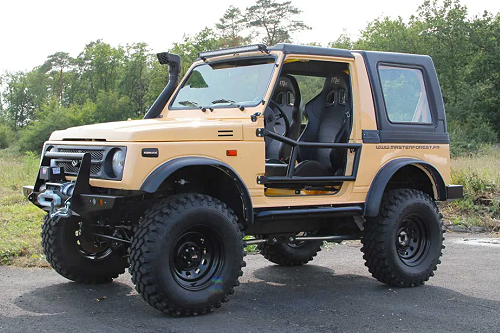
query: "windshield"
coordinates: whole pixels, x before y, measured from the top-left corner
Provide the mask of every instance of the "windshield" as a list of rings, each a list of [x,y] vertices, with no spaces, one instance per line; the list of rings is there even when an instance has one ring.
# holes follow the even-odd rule
[[[202,64],[194,68],[182,85],[170,106],[171,109],[184,109],[226,107],[239,107],[256,106],[261,102],[268,88],[275,66],[275,58],[270,56],[265,57],[238,59],[213,63]]]

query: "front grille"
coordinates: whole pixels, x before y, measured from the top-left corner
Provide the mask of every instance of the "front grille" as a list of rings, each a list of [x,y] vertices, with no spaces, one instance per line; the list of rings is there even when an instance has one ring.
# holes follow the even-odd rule
[[[65,168],[64,169],[64,172],[67,174],[74,174],[78,173],[79,169],[79,167],[73,167],[71,163],[72,162],[56,161],[56,166]]]
[[[53,145],[51,151],[55,152],[71,154],[76,154],[89,153],[91,156],[90,177],[95,178],[113,180],[121,180],[121,174],[116,178],[111,170],[111,163],[105,163],[105,161],[110,159],[113,152],[119,149],[126,153],[126,147],[106,146],[88,146],[66,145]],[[63,157],[61,158],[53,159],[51,163],[52,166],[56,166],[63,167],[66,175],[73,176],[77,176],[81,165],[81,161]]]
[[[62,160],[57,160],[56,162],[56,166],[63,167],[66,174],[77,174],[79,170],[79,166],[75,167],[73,166],[71,162],[61,161]],[[92,176],[98,176],[100,173],[102,168],[101,164],[92,164],[90,170],[91,177]]]
[[[103,178],[102,170],[103,168],[105,154],[105,150],[101,148],[95,148],[63,147],[55,147],[55,151],[63,153],[90,153],[91,157],[91,161],[90,176],[94,178]],[[80,162],[75,166],[72,164],[73,160],[58,159],[54,161],[56,166],[63,167],[66,174],[71,175],[77,175],[80,168]]]
[[[95,164],[91,165],[90,171],[91,175],[96,175],[100,173],[101,171],[101,165],[100,165]]]
[[[90,153],[91,155],[91,160],[96,161],[102,161],[104,156],[104,151],[102,150],[79,149],[74,149],[60,148],[58,150],[59,152],[70,153]]]

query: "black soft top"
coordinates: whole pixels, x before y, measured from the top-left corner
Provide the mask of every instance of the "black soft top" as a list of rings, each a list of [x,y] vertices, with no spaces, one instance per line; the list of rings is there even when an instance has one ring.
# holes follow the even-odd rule
[[[266,49],[269,51],[281,51],[287,54],[302,54],[324,56],[329,56],[349,58],[354,58],[353,54],[348,50],[343,49],[329,48],[313,46],[303,45],[299,45],[283,43],[280,43]]]
[[[210,58],[221,55],[238,54],[255,51],[260,51],[264,53],[268,53],[271,51],[280,51],[286,54],[300,54],[324,56],[328,56],[350,58],[354,58],[353,54],[349,50],[303,45],[299,45],[283,43],[280,43],[268,48],[265,44],[259,44],[223,49],[211,51],[201,52],[198,55],[198,59],[205,61]]]

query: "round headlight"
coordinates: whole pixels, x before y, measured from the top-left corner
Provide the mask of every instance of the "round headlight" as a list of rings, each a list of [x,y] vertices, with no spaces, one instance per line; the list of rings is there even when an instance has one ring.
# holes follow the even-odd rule
[[[113,172],[116,177],[120,177],[122,175],[124,167],[125,157],[125,153],[121,150],[116,150],[113,155],[112,160],[112,168]]]

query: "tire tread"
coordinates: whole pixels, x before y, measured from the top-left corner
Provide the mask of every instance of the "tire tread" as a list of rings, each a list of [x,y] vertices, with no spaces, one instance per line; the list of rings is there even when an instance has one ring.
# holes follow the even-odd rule
[[[94,271],[73,266],[71,261],[66,254],[67,250],[60,245],[57,238],[61,237],[63,225],[66,221],[59,219],[51,219],[47,214],[43,219],[41,236],[42,240],[41,244],[47,261],[55,271],[64,277],[75,282],[85,284],[97,284],[110,282],[124,272],[128,265],[125,259],[109,265],[106,271],[99,270]]]
[[[439,223],[439,230],[441,230],[441,238],[444,242],[442,215],[439,212],[437,205],[430,196],[420,191],[413,189],[395,189],[387,192],[384,196],[381,206],[379,216],[372,218],[367,218],[361,251],[364,253],[363,257],[370,273],[379,281],[392,286],[407,287],[411,287],[424,284],[432,276],[437,269],[437,265],[440,264],[440,258],[442,254],[442,246],[437,260],[429,269],[426,273],[426,277],[422,279],[409,279],[401,275],[396,273],[387,259],[390,250],[385,245],[385,238],[389,232],[391,225],[391,220],[395,218],[398,208],[408,202],[416,200],[421,200],[427,202],[433,209],[438,217]]]
[[[155,255],[154,248],[156,243],[162,241],[160,233],[162,229],[166,227],[173,212],[180,213],[185,210],[197,207],[211,207],[219,210],[231,220],[235,231],[241,238],[240,252],[243,259],[245,244],[243,240],[244,235],[236,214],[224,203],[219,200],[206,195],[187,193],[172,196],[157,203],[145,212],[137,229],[130,248],[130,264],[129,271],[137,291],[148,304],[154,308],[167,314],[175,316],[194,316],[209,313],[220,307],[222,302],[228,301],[227,295],[234,293],[233,287],[221,297],[208,306],[189,308],[178,306],[174,300],[167,299],[160,290],[159,282],[155,276],[153,263]],[[238,278],[244,273],[240,270],[246,263],[242,260],[239,269],[238,276],[232,283],[234,287],[239,285]]]

